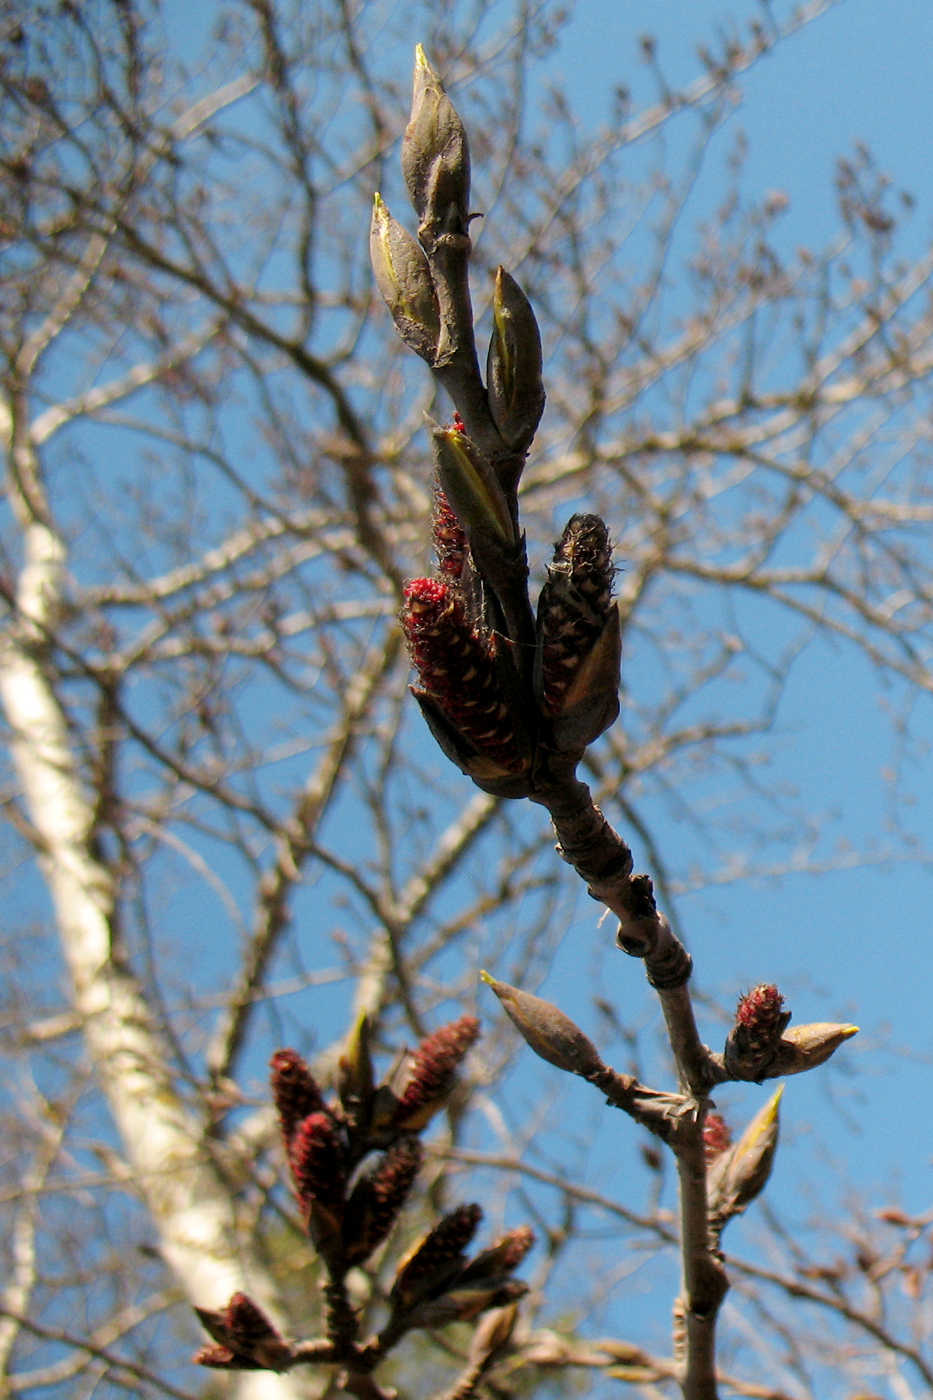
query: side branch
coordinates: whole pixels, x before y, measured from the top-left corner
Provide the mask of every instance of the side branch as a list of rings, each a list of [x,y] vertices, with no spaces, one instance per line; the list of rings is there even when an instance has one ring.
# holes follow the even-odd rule
[[[560,853],[586,883],[589,895],[606,905],[620,919],[616,942],[623,951],[645,960],[646,974],[661,1003],[682,1087],[701,1099],[723,1074],[699,1036],[687,985],[692,969],[692,958],[657,908],[651,880],[647,875],[634,875],[632,851],[595,805],[588,786],[573,775],[558,784],[531,794],[532,800],[544,805],[552,817]]]

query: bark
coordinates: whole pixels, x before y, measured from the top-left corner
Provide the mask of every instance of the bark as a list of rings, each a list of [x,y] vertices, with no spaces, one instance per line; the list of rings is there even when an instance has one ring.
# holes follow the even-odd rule
[[[0,652],[0,694],[10,729],[12,754],[51,898],[85,1041],[133,1172],[157,1233],[160,1253],[189,1302],[210,1308],[222,1306],[237,1288],[249,1292],[271,1316],[284,1322],[272,1279],[238,1224],[232,1196],[218,1165],[210,1158],[201,1124],[179,1096],[173,1083],[171,1049],[147,1003],[141,986],[115,947],[114,928],[119,893],[112,870],[95,855],[92,840],[93,807],[84,788],[48,660],[48,644],[61,609],[65,564],[64,545],[36,508],[36,495],[25,490],[18,498],[23,521],[24,561],[17,596],[16,617],[5,635]],[[258,1373],[238,1376],[237,1400],[295,1400],[308,1393],[306,1379]],[[29,453],[11,453],[21,488]]]

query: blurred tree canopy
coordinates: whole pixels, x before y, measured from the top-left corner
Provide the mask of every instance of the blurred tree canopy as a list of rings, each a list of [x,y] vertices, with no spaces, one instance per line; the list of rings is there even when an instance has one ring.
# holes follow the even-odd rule
[[[531,1222],[540,1240],[523,1273],[531,1287],[496,1394],[628,1381],[645,1395],[671,1394],[668,1322],[676,1255],[670,1184],[650,1142],[626,1124],[598,1190],[583,1180],[596,1118],[536,1077],[477,974],[535,989],[573,929],[576,1011],[624,1071],[651,1074],[662,1057],[650,1000],[555,851],[544,812],[476,791],[433,748],[412,698],[398,615],[404,582],[428,568],[433,467],[423,415],[445,422],[452,408],[399,342],[373,288],[367,243],[373,189],[402,206],[398,160],[414,42],[421,40],[469,127],[474,171],[473,294],[480,341],[488,339],[494,268],[519,278],[541,325],[548,402],[519,497],[532,568],[541,583],[553,540],[575,510],[599,512],[613,533],[624,660],[621,719],[587,756],[585,776],[608,819],[636,846],[673,918],[678,888],[833,857],[809,793],[797,799],[761,767],[794,663],[810,647],[843,648],[867,662],[889,694],[891,732],[907,746],[933,682],[929,472],[933,255],[906,259],[901,241],[912,212],[863,147],[838,163],[838,228],[826,245],[787,251],[781,194],[745,190],[742,143],[722,127],[760,61],[824,9],[762,4],[701,52],[691,82],[673,87],[649,38],[640,49],[657,94],[647,103],[618,88],[598,129],[585,128],[553,74],[564,18],[555,4],[370,4],[227,0],[188,13],[142,0],[3,6],[0,309],[0,413],[6,469],[0,528],[5,916],[2,1374],[10,1395],[219,1394],[186,1359],[201,1337],[191,1307],[218,1308],[241,1287],[299,1335],[315,1328],[318,1280],[282,1181],[281,1147],[264,1086],[271,1052],[294,1045],[329,1087],[350,1026],[365,1011],[380,1072],[444,1021],[475,1013],[485,1024],[447,1113],[433,1124],[411,1238],[461,1201],[482,1201],[492,1230]],[[884,1390],[901,1397],[933,1386],[921,1297],[930,1264],[929,1223],[891,1210],[880,1223],[841,1211],[835,1252],[768,1219],[770,1253],[737,1252],[722,1363],[725,1387],[761,1398]],[[457,1329],[398,1358],[402,1394],[440,1394],[465,1358]],[[687,214],[703,151],[730,146],[729,185],[700,224]],[[318,1379],[246,1372],[227,1393],[264,1400],[323,1393]],[[386,1284],[378,1263],[359,1271],[357,1307],[379,1313]],[[727,1032],[737,987],[707,1005],[709,1038]]]

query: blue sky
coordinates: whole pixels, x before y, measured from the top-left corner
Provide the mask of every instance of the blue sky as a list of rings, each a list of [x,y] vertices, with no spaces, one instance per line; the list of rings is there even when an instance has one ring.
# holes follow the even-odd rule
[[[884,689],[866,662],[844,646],[808,646],[790,676],[775,726],[764,744],[760,782],[796,794],[796,808],[809,814],[814,831],[801,831],[797,849],[800,871],[718,882],[726,836],[697,886],[680,894],[676,910],[696,960],[698,985],[728,1011],[729,999],[758,981],[776,981],[796,1019],[853,1021],[863,1029],[824,1072],[789,1080],[782,1108],[783,1144],[768,1198],[795,1224],[831,1218],[844,1228],[852,1192],[872,1208],[896,1203],[915,1213],[928,1208],[933,1128],[916,1106],[927,1099],[933,1049],[929,1003],[933,972],[930,933],[932,818],[928,747],[933,731],[928,698],[912,706],[913,744],[902,750],[890,718],[910,700],[899,688]],[[742,187],[750,196],[780,190],[790,201],[779,231],[786,247],[821,247],[838,228],[833,180],[837,156],[850,155],[857,141],[869,146],[895,190],[908,189],[916,199],[905,246],[925,250],[933,227],[933,177],[925,149],[933,118],[929,65],[933,44],[933,8],[903,1],[882,7],[870,0],[845,0],[778,48],[742,84],[742,97],[709,157],[688,211],[688,228],[722,198],[725,159],[740,127],[750,143]],[[575,6],[549,66],[566,79],[583,122],[594,130],[609,117],[608,90],[624,82],[640,100],[653,100],[654,86],[639,56],[639,34],[655,33],[664,70],[673,84],[696,75],[695,45],[750,19],[758,7],[693,0],[633,4],[590,0]],[[616,953],[585,900],[540,990],[593,1027],[593,981],[624,1013],[641,999],[640,969]],[[556,1088],[546,1069],[528,1068],[527,1106],[558,1093],[559,1113],[586,1164],[589,1185],[610,1187],[633,1159],[637,1138],[590,1106],[584,1086]],[[710,824],[734,823],[736,853],[742,853],[743,798],[721,778],[706,790]],[[674,864],[683,851],[703,852],[695,832],[658,805],[655,836]],[[768,1091],[733,1085],[718,1100],[731,1121],[742,1124]],[[754,1254],[755,1210],[726,1237]],[[701,1029],[714,1045],[722,1032],[712,1008],[700,1007]],[[764,846],[750,857],[767,871],[772,853]],[[885,774],[900,767],[896,801]],[[645,1011],[645,1037],[657,1022]]]
[[[794,790],[821,833],[817,843],[801,832],[800,872],[703,886],[679,895],[678,913],[696,959],[698,985],[722,998],[762,980],[778,982],[797,1020],[852,1020],[863,1028],[827,1071],[789,1081],[782,1108],[783,1146],[768,1197],[795,1223],[833,1218],[844,1228],[852,1192],[871,1208],[897,1203],[918,1214],[928,1207],[933,1127],[917,1106],[928,1099],[933,1043],[929,1006],[933,972],[930,913],[933,891],[929,744],[933,733],[928,697],[912,706],[913,744],[902,750],[891,726],[891,712],[910,700],[883,688],[867,663],[844,647],[809,647],[793,670],[767,750],[761,780]],[[924,250],[933,227],[933,175],[925,150],[933,116],[929,64],[933,43],[933,8],[903,2],[881,7],[870,0],[847,0],[777,49],[743,83],[743,98],[713,152],[691,208],[696,219],[722,194],[721,163],[738,126],[750,142],[743,187],[751,194],[780,189],[790,200],[780,231],[788,246],[821,246],[837,228],[833,182],[836,158],[865,142],[896,189],[907,188],[916,198],[907,244]],[[569,83],[583,119],[597,126],[607,119],[606,89],[622,81],[650,100],[653,88],[638,55],[638,36],[648,29],[658,36],[661,61],[673,81],[694,76],[694,45],[736,15],[746,21],[753,6],[658,1],[653,4],[577,4],[554,61]],[[596,934],[596,913],[584,909],[539,992],[583,1013],[595,977],[622,1008],[636,996],[637,969],[588,936]],[[585,1148],[592,1185],[605,1184],[607,1164],[625,1162],[624,1132],[595,1113],[578,1131],[597,1135]],[[722,1090],[719,1102],[731,1121],[742,1123],[758,1106],[763,1092],[743,1086]],[[727,787],[710,793],[710,821],[741,820],[741,806]],[[674,851],[694,838],[667,814],[655,830],[663,850]],[[755,1220],[752,1211],[726,1241],[754,1252]],[[715,1043],[716,1021],[701,1009],[701,1030]],[[895,800],[885,774],[899,766],[902,780]],[[585,1114],[585,1091],[567,1094],[576,1113]],[[836,867],[819,874],[807,870],[814,857]],[[766,848],[755,855],[768,868]]]
[[[774,1180],[773,1199],[793,1213],[808,1214],[821,1196],[833,1202],[844,1179],[877,1206],[896,1200],[915,1212],[928,1206],[933,1129],[914,1109],[926,1099],[933,1048],[929,1002],[933,971],[929,933],[931,867],[921,858],[906,859],[895,823],[904,819],[921,855],[933,849],[928,755],[922,745],[933,737],[928,701],[919,703],[913,718],[918,744],[900,755],[885,706],[904,703],[903,693],[880,693],[876,675],[852,650],[824,645],[808,647],[792,671],[774,730],[763,744],[762,783],[797,791],[796,807],[809,813],[820,835],[800,832],[800,872],[720,881],[730,836],[721,834],[715,860],[703,869],[703,842],[660,802],[652,814],[662,852],[691,855],[702,875],[678,895],[677,912],[696,960],[698,985],[729,1010],[729,998],[758,981],[777,981],[797,1020],[854,1020],[863,1032],[826,1072],[790,1081],[784,1102],[785,1141]],[[739,127],[749,136],[745,189],[751,194],[780,190],[790,199],[780,232],[787,245],[822,245],[834,229],[834,160],[864,140],[897,187],[912,190],[917,202],[908,237],[925,247],[933,224],[933,177],[926,152],[933,114],[930,56],[933,51],[933,8],[907,0],[845,0],[758,65],[742,86],[743,98],[711,153],[689,209],[688,226],[708,212],[722,195],[725,157]],[[565,77],[583,123],[595,129],[608,118],[607,90],[624,82],[639,101],[654,99],[654,84],[639,55],[638,36],[649,30],[658,37],[661,63],[672,84],[696,75],[695,45],[750,19],[758,6],[691,0],[579,0],[547,65]],[[597,931],[598,910],[581,900],[574,926],[538,991],[554,998],[593,1029],[592,982],[623,1009],[643,994],[640,968],[613,949],[608,925]],[[637,1139],[603,1120],[581,1084],[562,1092],[595,1182],[608,1163],[633,1153]],[[719,778],[703,791],[710,824],[722,833],[734,825],[736,852],[742,852],[743,799]],[[722,1091],[721,1106],[739,1124],[752,1114],[766,1091],[743,1086]],[[908,773],[899,793],[911,806],[894,812],[884,772],[902,760]],[[554,1092],[552,1072],[534,1064],[527,1069],[527,1100]],[[166,12],[184,33],[196,8],[169,0]],[[701,1008],[702,1029],[712,1042],[724,1031],[711,1008]],[[806,869],[813,854],[834,868],[816,875]],[[772,854],[764,846],[753,857],[766,872]],[[656,1020],[644,1012],[644,1037],[654,1037]],[[446,780],[459,796],[461,780],[451,771]]]
[[[869,1192],[896,1190],[917,1211],[927,1203],[933,1128],[911,1112],[929,1082],[932,1038],[928,995],[933,981],[929,917],[932,888],[929,864],[904,859],[876,865],[871,855],[897,843],[891,819],[902,817],[928,851],[933,812],[923,750],[912,753],[914,806],[894,813],[882,772],[899,760],[883,695],[868,665],[844,649],[818,648],[805,655],[792,674],[767,760],[774,782],[798,788],[836,841],[868,854],[865,864],[838,851],[839,870],[815,876],[802,873],[699,890],[680,896],[679,909],[705,987],[775,980],[785,991],[798,1019],[853,1019],[864,1031],[845,1051],[853,1074],[832,1076],[840,1108],[838,1149]],[[869,0],[846,0],[780,46],[750,74],[730,124],[748,133],[747,190],[784,190],[791,203],[782,229],[787,239],[817,245],[834,230],[834,161],[860,141],[869,145],[896,188],[906,187],[917,199],[912,228],[919,248],[929,238],[933,220],[933,174],[925,150],[933,113],[928,61],[933,48],[933,8],[903,0],[881,7]],[[606,119],[605,89],[622,81],[648,97],[653,89],[637,50],[640,33],[655,33],[662,65],[675,83],[696,73],[695,45],[749,20],[756,5],[657,0],[652,4],[578,4],[564,33],[558,61],[586,120]],[[789,1084],[784,1113],[789,1125],[826,1110],[826,1089],[797,1080]],[[697,203],[717,198],[715,152]],[[926,701],[918,703],[920,737],[933,735]],[[574,972],[572,956],[551,985]],[[609,966],[609,976],[623,984],[626,971]],[[720,135],[720,153],[731,141],[728,130]],[[678,842],[676,825],[666,835]]]
[[[911,1106],[928,1082],[933,1045],[927,1004],[933,975],[927,930],[932,877],[925,863],[900,859],[879,865],[873,856],[891,847],[889,795],[881,773],[898,759],[876,678],[863,661],[846,649],[809,649],[794,669],[768,749],[761,780],[794,789],[825,835],[818,854],[839,867],[819,876],[803,873],[718,884],[718,876],[679,896],[678,913],[696,958],[698,982],[706,990],[733,996],[758,980],[774,980],[784,989],[797,1021],[833,1019],[857,1021],[863,1035],[844,1050],[845,1067],[790,1083],[784,1107],[789,1152],[774,1187],[786,1203],[798,1197],[814,1116],[824,1121],[831,1145],[870,1198],[894,1190],[914,1210],[926,1204],[933,1129],[910,1123]],[[897,188],[907,187],[917,198],[911,234],[921,247],[933,223],[933,177],[924,150],[933,119],[929,56],[933,49],[933,9],[909,1],[846,0],[778,47],[742,82],[742,99],[716,142],[689,207],[689,225],[703,217],[722,195],[724,162],[739,127],[750,144],[743,188],[751,195],[779,189],[790,199],[780,232],[787,245],[822,245],[836,227],[833,182],[835,159],[865,141]],[[541,83],[551,70],[565,78],[583,124],[595,130],[609,118],[608,91],[622,83],[630,87],[637,103],[654,100],[656,87],[640,56],[639,36],[654,33],[661,64],[672,85],[697,75],[696,45],[745,27],[759,10],[754,4],[703,0],[586,0],[573,7],[555,52],[537,72]],[[540,991],[586,1011],[594,975],[624,1003],[641,975],[637,967],[613,951],[605,930],[590,943],[597,912],[587,905]],[[727,787],[708,792],[710,822],[743,821],[740,801]],[[678,851],[695,838],[660,810],[657,831],[662,850]],[[922,839],[933,817],[927,785],[920,779],[909,823]],[[760,1091],[736,1089],[722,1095],[738,1122],[755,1110]],[[191,21],[190,8],[171,0],[166,13],[184,29]],[[369,22],[384,22],[384,6],[365,8]],[[919,733],[933,735],[921,705]],[[801,838],[800,862],[809,860],[808,839]],[[770,853],[764,848],[755,857],[766,870]],[[868,861],[845,855],[845,841]],[[717,1032],[715,1019],[704,1027],[712,1040]],[[803,1142],[799,1164],[790,1145]]]
[[[680,912],[706,986],[774,978],[793,992],[798,1019],[849,1017],[863,1025],[863,1040],[846,1051],[866,1084],[846,1082],[846,1094],[871,1101],[871,1123],[859,1147],[867,1182],[897,1179],[915,1207],[924,1200],[933,1134],[912,1127],[910,1151],[904,1152],[901,1135],[913,1097],[928,1079],[931,1038],[927,1005],[932,972],[927,929],[931,876],[925,863],[899,860],[886,866],[864,864],[812,878],[805,874],[716,886],[681,895]],[[791,201],[781,228],[786,241],[819,244],[834,228],[833,170],[836,158],[864,140],[897,186],[911,190],[918,200],[912,226],[919,245],[929,237],[933,212],[933,177],[926,153],[933,116],[929,63],[933,45],[933,8],[910,0],[844,0],[783,44],[748,76],[729,126],[746,131],[750,148],[744,183],[748,191],[782,190]],[[857,850],[887,849],[890,814],[882,770],[897,759],[875,678],[861,660],[844,651],[820,650],[797,666],[783,704],[769,765],[776,782],[795,786]],[[718,0],[587,0],[573,7],[548,65],[565,77],[583,123],[595,128],[607,119],[611,87],[625,83],[638,101],[654,99],[654,83],[639,54],[639,35],[654,33],[662,66],[673,84],[697,75],[696,45],[746,26],[759,11],[756,5]],[[720,137],[690,210],[697,219],[722,192],[718,177],[731,137],[729,128]],[[930,826],[929,786],[920,779],[909,821],[920,834]],[[165,15],[181,36],[196,18],[189,5],[169,0]],[[910,1044],[912,1061],[876,1050]],[[631,967],[617,968],[610,957],[608,976],[623,983]],[[554,982],[577,971],[573,957],[555,971]],[[675,825],[665,835],[674,844],[680,839]]]

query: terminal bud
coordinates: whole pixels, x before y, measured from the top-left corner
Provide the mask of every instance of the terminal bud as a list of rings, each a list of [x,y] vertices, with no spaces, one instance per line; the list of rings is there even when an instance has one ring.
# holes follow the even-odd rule
[[[469,219],[470,161],[467,137],[462,121],[446,93],[440,80],[430,67],[420,43],[416,49],[413,82],[411,116],[403,138],[401,156],[402,170],[412,204],[422,223],[430,223],[449,231],[466,233]]]

